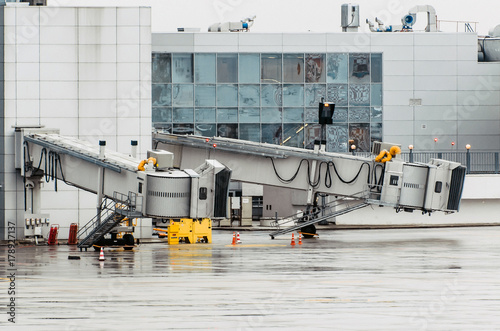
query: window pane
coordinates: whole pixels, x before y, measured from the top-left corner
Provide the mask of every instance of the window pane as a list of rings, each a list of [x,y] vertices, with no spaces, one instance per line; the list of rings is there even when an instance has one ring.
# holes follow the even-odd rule
[[[260,121],[260,108],[240,108],[239,111],[239,122],[242,123],[259,123]]]
[[[283,105],[286,106],[292,106],[290,107],[296,106],[294,107],[304,106],[304,87],[303,85],[295,84],[287,84],[283,86]]]
[[[207,137],[212,137],[216,136],[217,132],[215,123],[212,123],[208,124],[196,124],[195,127],[195,135],[197,135]]]
[[[335,107],[334,114],[332,118],[332,121],[336,123],[344,123],[348,122],[348,108],[346,107]]]
[[[326,152],[348,152],[348,129],[347,124],[334,124],[332,125],[327,125],[326,131],[327,133],[327,139]]]
[[[370,54],[362,53],[354,53],[349,55],[349,72],[350,82],[359,84],[360,83],[370,83],[370,64],[369,62]]]
[[[348,113],[349,111],[348,118],[350,123],[355,122],[359,123],[364,122],[370,122],[370,108],[366,107],[367,108],[361,107],[363,108],[357,107],[350,107]]]
[[[371,84],[371,105],[374,106],[382,106],[382,84]]]
[[[293,147],[299,148],[303,148],[304,144],[304,128],[303,124],[296,123],[294,124],[283,124],[283,145]]]
[[[263,143],[280,144],[282,140],[282,128],[281,124],[262,124],[262,140],[261,140]]]
[[[167,53],[153,53],[152,58],[152,83],[171,83],[171,54]]]
[[[216,122],[216,115],[215,108],[196,108],[195,111],[195,119],[196,123],[209,123]]]
[[[371,122],[382,122],[382,108],[380,107],[375,107],[371,108]],[[373,131],[372,134],[373,136]]]
[[[260,142],[260,135],[261,137],[260,130],[260,125],[258,124],[240,124],[239,129],[239,139],[257,142]]]
[[[239,83],[260,83],[260,54],[239,54]]]
[[[178,134],[182,135],[183,134],[185,135],[190,134],[194,134],[194,125],[192,124],[173,124],[172,134]]]
[[[237,62],[238,54],[229,54],[219,53],[217,56],[217,82],[222,83],[237,83],[238,75],[237,66]]]
[[[281,123],[282,121],[281,115],[282,109],[280,108],[262,108],[262,112],[261,116],[263,124],[264,123]]]
[[[326,98],[326,85],[322,84],[306,84],[306,90],[305,96],[306,100],[305,105],[313,107],[314,106],[318,106],[321,101],[322,98],[329,102],[331,101]]]
[[[238,124],[218,124],[217,127],[217,136],[230,138],[237,139],[238,137]]]
[[[283,64],[283,68],[284,72],[283,74],[285,83],[304,83],[304,54],[284,54]]]
[[[193,54],[178,54],[174,53],[172,56],[172,81],[175,83],[193,83]]]
[[[348,85],[346,84],[328,84],[327,87],[327,91],[328,91],[326,100],[331,103],[335,103],[336,106],[347,106],[348,104]]]
[[[173,122],[176,123],[193,123],[194,121],[194,115],[193,108],[173,108]]]
[[[322,126],[318,124],[311,124],[313,125],[309,125],[304,128],[304,133],[305,137],[304,138],[305,144],[305,148],[308,149],[314,149],[314,141],[316,140],[320,140],[321,136]]]
[[[348,55],[343,53],[335,53],[333,54],[328,54],[328,62],[327,69],[328,67],[327,82],[330,83],[348,83]]]
[[[316,82],[324,83],[326,82],[325,54],[306,54],[305,63],[305,77],[306,83],[318,83]]]
[[[352,106],[369,106],[370,104],[370,85],[368,84],[350,84],[349,87],[349,105]]]
[[[193,85],[183,84],[184,85],[178,84],[173,84],[172,88],[173,104],[175,106],[193,106]]]
[[[304,109],[302,108],[284,108],[283,121],[285,123],[302,123],[304,120]]]
[[[195,54],[195,83],[215,83],[216,72],[215,71],[216,66],[215,65],[216,61],[215,54]]]
[[[155,106],[171,106],[172,104],[172,88],[171,84],[153,84],[152,87],[152,105]]]
[[[382,141],[383,137],[382,136],[382,123],[372,123],[370,127],[371,131],[371,141],[372,143],[375,141]]]
[[[238,121],[238,112],[236,108],[218,108],[217,111],[217,122],[222,123],[237,123]]]
[[[153,107],[152,110],[152,121],[153,123],[160,122],[171,123],[172,121],[172,108],[168,107]]]
[[[264,106],[269,106],[273,107],[282,105],[282,89],[280,85],[276,85],[272,84],[274,85],[263,85],[261,88],[261,104],[264,108]]]
[[[305,122],[308,123],[312,123],[317,124],[319,121],[319,106],[315,108],[306,108],[305,113]]]
[[[241,106],[256,107],[260,106],[260,86],[258,85],[240,85],[239,88],[239,105]]]
[[[216,93],[215,89],[215,85],[195,85],[195,106],[204,106],[206,107],[211,106],[215,106],[215,97]]]
[[[371,54],[371,78],[372,82],[377,83],[383,82],[382,81],[382,54]]]
[[[282,59],[281,54],[261,54],[261,83],[281,83],[282,69]]]
[[[356,145],[356,151],[363,152],[369,152],[371,143],[370,138],[370,124],[361,124],[355,123],[353,124],[349,124],[349,139],[354,140],[354,144]]]
[[[164,133],[172,133],[172,124],[170,123],[153,123],[153,127],[158,131]]]
[[[220,107],[236,107],[238,104],[238,96],[237,85],[217,85],[217,106]]]

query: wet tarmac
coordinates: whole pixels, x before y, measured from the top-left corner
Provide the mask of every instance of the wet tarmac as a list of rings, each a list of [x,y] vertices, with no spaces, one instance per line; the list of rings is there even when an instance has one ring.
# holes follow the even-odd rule
[[[98,262],[99,252],[79,252],[75,246],[17,246],[15,256],[15,295],[9,295],[8,247],[1,246],[0,328],[26,330],[319,330],[500,330],[500,227],[478,227],[471,228],[409,229],[338,231],[322,231],[319,239],[304,239],[302,245],[291,246],[289,235],[271,240],[266,232],[241,232],[242,244],[231,246],[232,232],[214,231],[212,244],[180,245],[170,246],[165,243],[143,244],[131,251],[105,249],[105,262]],[[15,324],[9,322],[9,299],[15,297]],[[69,255],[80,256],[80,260],[67,259]]]

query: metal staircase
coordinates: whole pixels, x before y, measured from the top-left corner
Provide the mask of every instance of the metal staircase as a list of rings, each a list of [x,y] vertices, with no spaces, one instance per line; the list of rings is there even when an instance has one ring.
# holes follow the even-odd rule
[[[334,201],[326,206],[324,209],[324,215],[318,215],[321,211],[314,213],[301,216],[296,215],[282,220],[271,223],[271,225],[276,227],[280,230],[278,230],[269,234],[273,240],[276,236],[285,234],[320,222],[334,217],[339,216],[364,207],[369,205],[368,201],[363,200],[360,203],[359,200],[343,199]],[[281,229],[279,227],[293,223],[291,226]]]
[[[90,247],[100,240],[114,228],[127,218],[141,217],[142,213],[136,210],[137,205],[136,196],[129,193],[129,196],[115,192],[113,199],[105,198],[101,205],[101,212],[93,218],[83,227],[78,231],[77,236],[79,238],[83,238],[79,242],[77,247],[81,249]]]

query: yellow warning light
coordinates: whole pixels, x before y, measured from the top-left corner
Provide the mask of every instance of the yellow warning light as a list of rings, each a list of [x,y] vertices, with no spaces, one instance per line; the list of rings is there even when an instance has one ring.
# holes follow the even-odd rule
[[[325,103],[324,106],[327,107],[330,105],[327,103]]]

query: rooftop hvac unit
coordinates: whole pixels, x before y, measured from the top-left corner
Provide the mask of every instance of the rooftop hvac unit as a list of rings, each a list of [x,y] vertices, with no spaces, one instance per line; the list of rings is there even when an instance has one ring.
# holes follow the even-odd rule
[[[343,32],[357,32],[360,25],[359,22],[359,4],[348,4],[342,4],[341,9],[341,24]]]

